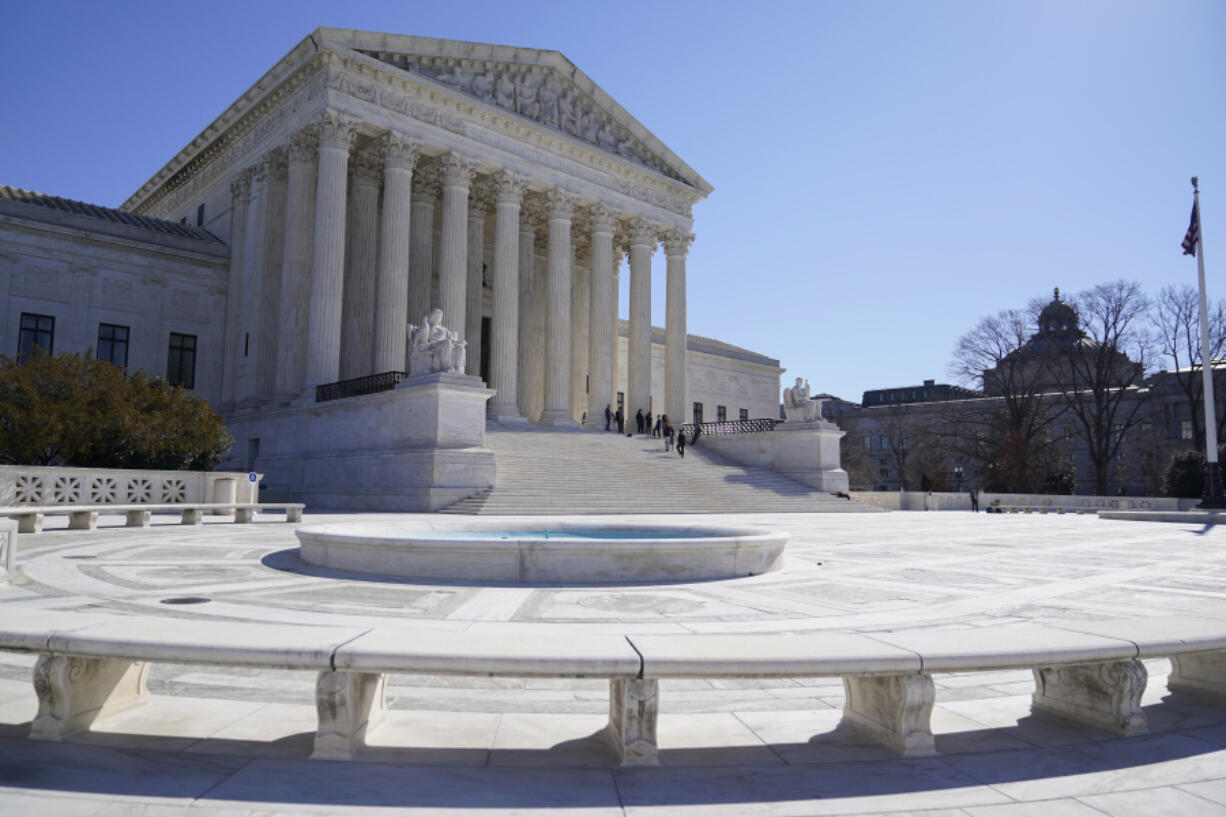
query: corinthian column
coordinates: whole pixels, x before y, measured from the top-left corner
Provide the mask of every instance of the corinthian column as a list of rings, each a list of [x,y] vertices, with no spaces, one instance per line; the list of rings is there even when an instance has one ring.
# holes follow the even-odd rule
[[[536,237],[535,218],[526,201],[519,215],[519,254],[518,269],[519,291],[519,315],[517,345],[517,403],[520,415],[527,419],[533,418],[532,409],[534,404],[532,387],[533,345],[533,311],[541,294],[534,289],[535,251]]]
[[[464,339],[469,339],[466,324],[466,278],[468,193],[477,163],[452,152],[444,159],[442,187],[442,220],[440,236],[439,275],[439,303],[444,315],[444,324]]]
[[[633,417],[639,409],[646,413],[650,408],[651,348],[651,259],[656,242],[651,226],[642,219],[636,219],[631,226],[630,249],[629,340],[626,417]]]
[[[319,161],[316,195],[310,310],[307,351],[307,388],[338,380],[346,229],[346,189],[349,152],[356,134],[354,120],[330,111],[324,114],[318,123]]]
[[[441,173],[436,162],[430,162],[416,168],[412,183],[410,229],[410,277],[408,301],[408,322],[422,323],[433,306],[431,302],[431,293],[434,270],[433,262],[434,222],[435,203],[439,194],[441,185]],[[407,372],[407,354],[403,364]]]
[[[224,410],[232,409],[236,398],[236,370],[240,336],[242,331],[240,326],[242,282],[245,265],[244,253],[246,224],[251,181],[250,169],[243,169],[230,183],[231,197],[231,213],[230,236],[231,257],[226,312],[226,323],[224,336],[222,398]]]
[[[571,241],[571,220],[578,197],[567,191],[555,188],[549,192],[548,239],[547,300],[544,408],[540,420],[542,424],[560,426],[574,425],[570,402],[571,347],[570,326],[570,296],[573,260],[573,251]]]
[[[383,138],[384,170],[384,185],[379,248],[373,369],[375,373],[404,370],[406,355],[410,256],[409,245],[412,178],[419,144],[393,131]]]
[[[466,362],[466,374],[480,376],[481,368],[483,280],[484,243],[486,214],[493,204],[493,194],[486,184],[474,183],[469,198],[468,209],[466,281],[466,312],[465,323],[468,343]]]
[[[340,378],[345,380],[372,374],[374,337],[375,297],[377,282],[379,180],[382,168],[382,157],[367,151],[354,156],[351,166],[352,174],[347,235],[347,266],[345,276],[342,315]]]
[[[591,269],[589,315],[589,379],[587,418],[589,426],[603,425],[604,421],[604,408],[609,405],[615,410],[613,395],[616,309],[613,244],[616,214],[612,209],[602,204],[591,207],[592,228],[591,247]]]
[[[293,136],[288,149],[288,170],[279,329],[277,348],[275,395],[277,399],[288,401],[302,392],[305,376],[305,356],[311,280],[312,252],[312,233],[315,205],[315,174],[318,157],[317,141],[314,132],[304,131]]]
[[[519,298],[520,276],[520,208],[527,179],[519,174],[505,171],[494,177],[495,207],[495,228],[493,270],[493,301],[490,373],[490,387],[497,392],[489,403],[488,414],[490,419],[501,422],[523,420],[518,405]]]
[[[687,404],[686,389],[687,382],[686,359],[687,346],[686,261],[689,247],[695,236],[678,228],[667,232],[663,238],[667,265],[665,378],[665,399],[666,412],[672,417],[684,418]]]

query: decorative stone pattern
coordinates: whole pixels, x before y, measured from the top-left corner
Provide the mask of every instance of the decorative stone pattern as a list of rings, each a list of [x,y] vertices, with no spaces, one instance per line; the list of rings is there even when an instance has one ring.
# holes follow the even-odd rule
[[[96,719],[131,708],[144,702],[147,697],[148,664],[118,659],[104,659],[59,655],[41,655],[34,669],[34,687],[39,703],[38,713],[30,727],[30,737],[35,739],[60,740],[87,730]]]
[[[118,501],[118,479],[111,477],[98,477],[90,479],[90,504],[110,504]]]
[[[659,764],[656,726],[659,712],[659,681],[652,679],[634,680],[611,679],[609,698],[610,711],[606,735],[617,760],[624,766],[653,766]]]
[[[186,501],[186,485],[184,481],[180,479],[167,479],[163,481],[161,488],[161,502],[166,503],[181,503]]]
[[[1051,668],[1035,668],[1034,673],[1036,688],[1032,698],[1034,708],[1052,712],[1122,735],[1140,734],[1149,731],[1141,703],[1148,677],[1144,663],[1136,659],[1128,661],[1107,662]]]
[[[930,726],[931,713],[935,700],[935,690],[931,676],[924,674],[907,675],[861,676],[844,676],[844,686],[846,697],[844,719],[852,725],[907,756],[932,755],[936,753],[934,738]]]
[[[48,466],[0,466],[0,507],[16,505],[123,504],[139,504],[223,501],[228,502],[255,502],[257,493],[247,474],[221,471],[203,472],[72,468]]]
[[[43,478],[39,476],[22,474],[15,477],[15,504],[43,505]]]
[[[53,504],[78,504],[82,502],[82,481],[80,477],[72,476],[57,476],[52,478],[51,500]]]

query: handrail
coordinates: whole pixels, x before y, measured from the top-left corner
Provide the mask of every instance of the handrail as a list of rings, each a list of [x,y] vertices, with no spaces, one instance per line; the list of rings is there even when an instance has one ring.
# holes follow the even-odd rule
[[[691,442],[703,435],[722,436],[751,433],[757,433],[773,431],[775,427],[783,421],[770,418],[756,418],[744,420],[709,422],[699,424],[691,423],[682,424],[680,428]]]
[[[380,392],[392,389],[405,377],[405,373],[400,371],[390,371],[332,383],[318,385],[316,389],[316,402],[320,402]]]

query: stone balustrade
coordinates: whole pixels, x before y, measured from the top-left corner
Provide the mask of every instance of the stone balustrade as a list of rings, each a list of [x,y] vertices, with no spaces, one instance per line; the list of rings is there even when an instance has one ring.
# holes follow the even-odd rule
[[[258,502],[258,482],[250,482],[246,473],[84,468],[41,466],[0,466],[0,508],[21,505],[62,505],[165,504],[216,502]]]
[[[68,529],[96,530],[99,513],[124,514],[126,527],[148,527],[153,512],[172,512],[180,514],[182,524],[201,525],[205,511],[220,514],[233,514],[235,523],[252,523],[257,512],[271,510],[285,510],[287,523],[301,522],[304,503],[175,503],[171,504],[84,505],[37,506],[24,505],[0,509],[0,516],[15,520],[19,533],[41,533],[44,517],[48,515],[67,515],[69,519]]]
[[[1148,678],[1142,659],[1170,657],[1169,689],[1226,696],[1226,623],[1184,616],[1102,621],[1053,621],[950,630],[923,628],[893,632],[786,634],[738,634],[594,635],[454,632],[353,627],[325,627],[24,610],[0,623],[0,649],[39,654],[33,678],[40,705],[30,731],[31,738],[61,740],[90,729],[95,720],[143,703],[151,661],[317,671],[315,758],[351,758],[385,714],[388,673],[609,679],[610,716],[605,733],[618,760],[625,765],[657,764],[656,726],[661,704],[659,681],[682,678],[843,677],[846,694],[844,723],[909,757],[936,753],[930,720],[936,694],[931,674],[1030,668],[1036,680],[1032,708],[1125,736],[1146,733],[1148,724],[1140,703]]]

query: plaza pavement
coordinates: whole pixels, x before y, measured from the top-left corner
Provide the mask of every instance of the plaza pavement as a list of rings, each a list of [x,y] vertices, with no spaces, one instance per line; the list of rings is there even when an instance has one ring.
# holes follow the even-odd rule
[[[606,722],[606,681],[391,676],[388,718],[359,762],[308,761],[315,718],[312,673],[154,664],[150,676],[151,703],[66,744],[25,739],[36,705],[30,679],[34,656],[0,653],[0,814],[230,817],[297,814],[446,815],[812,815],[905,814],[929,817],[1067,817],[1226,814],[1226,703],[1191,696],[1166,697],[1166,661],[1150,661],[1146,706],[1152,734],[1124,739],[1029,711],[1030,672],[937,675],[933,720],[938,756],[904,760],[838,726],[843,694],[840,679],[661,681],[660,768],[614,769],[592,735]],[[218,516],[195,528],[161,515],[150,529],[124,529],[122,517],[102,517],[98,531],[64,531],[65,520],[48,517],[46,533],[19,537],[19,574],[0,590],[0,616],[41,609],[455,630],[591,633],[842,631],[967,626],[1053,618],[1129,618],[1177,612],[1226,621],[1226,531],[1199,525],[1101,520],[1091,516],[946,513],[685,515],[684,522],[721,521],[784,529],[791,534],[787,567],[778,573],[740,580],[652,586],[528,587],[395,582],[319,571],[296,560],[294,529],[277,515],[243,526]],[[302,524],[404,516],[307,514]],[[162,604],[188,596],[210,599],[200,604]],[[668,516],[635,517],[635,521],[670,521]]]

